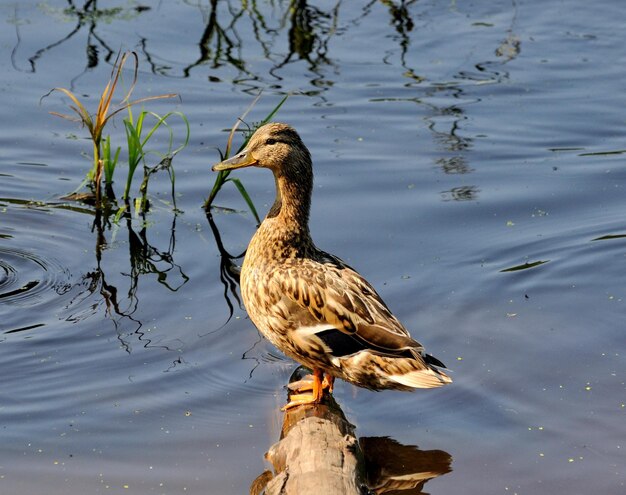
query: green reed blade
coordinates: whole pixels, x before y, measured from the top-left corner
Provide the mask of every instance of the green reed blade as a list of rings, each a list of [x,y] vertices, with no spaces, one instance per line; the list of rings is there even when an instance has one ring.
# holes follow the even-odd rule
[[[228,181],[233,182],[248,205],[252,212],[258,224],[262,223],[261,222],[260,218],[256,209],[251,199],[244,186],[241,182],[239,178],[230,178],[226,180]]]
[[[257,128],[262,126],[269,122],[275,115],[286,101],[290,95],[288,92],[281,100],[270,113],[261,122],[257,127]]]
[[[127,138],[128,154],[128,171],[125,189],[123,195],[123,200],[128,202],[130,189],[135,171],[141,160],[144,154],[143,151],[140,136],[136,127],[128,120],[124,120],[125,129]]]
[[[129,118],[124,121],[128,138],[129,158],[129,170],[124,198],[128,200],[132,180],[139,163],[144,162],[144,176],[139,189],[141,209],[147,204],[147,197],[148,183],[151,176],[159,170],[167,170],[170,178],[173,204],[176,208],[175,187],[175,175],[172,163],[172,157],[188,145],[190,134],[190,125],[185,115],[180,112],[170,112],[162,116],[153,112],[142,111],[134,123],[132,112],[129,108]],[[169,133],[168,146],[165,154],[155,150],[148,150],[146,147],[156,131],[161,127],[165,127]],[[186,130],[186,135],[181,145],[174,149],[174,132],[167,121],[174,115],[181,118],[185,124]],[[159,156],[160,161],[155,167],[147,167],[146,162],[146,157],[149,153]],[[147,116],[152,116],[156,121],[149,129],[145,120]],[[142,136],[142,132],[148,128],[147,134]]]
[[[104,168],[105,182],[108,186],[112,186],[114,171],[118,161],[121,150],[121,147],[117,147],[117,148],[112,158],[111,153],[111,143],[110,136],[107,136],[103,144],[103,152],[102,157]]]

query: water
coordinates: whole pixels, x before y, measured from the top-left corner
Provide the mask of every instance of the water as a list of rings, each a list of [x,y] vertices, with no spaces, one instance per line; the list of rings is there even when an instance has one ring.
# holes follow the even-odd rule
[[[410,394],[395,392],[372,393],[339,383],[335,395],[361,436],[389,436],[401,443],[450,454],[453,471],[425,484],[427,493],[624,493],[625,340],[623,327],[626,248],[623,205],[625,177],[623,12],[618,2],[365,2],[267,3],[155,2],[75,5],[59,2],[2,2],[0,105],[0,354],[3,366],[0,393],[0,490],[4,493],[245,493],[253,479],[267,467],[262,454],[278,439],[285,382],[295,366],[259,337],[220,271],[220,250],[201,206],[214,180],[209,168],[225,145],[226,132],[262,88],[263,96],[247,120],[260,121],[285,92],[294,92],[277,117],[296,126],[314,155],[316,178],[311,228],[317,244],[361,270],[414,335],[453,370],[453,386]],[[175,158],[178,215],[172,208],[167,175],[157,175],[149,186],[153,207],[147,217],[110,225],[95,216],[92,207],[61,199],[79,185],[89,167],[87,131],[47,113],[67,110],[59,93],[40,100],[52,87],[69,87],[94,108],[118,49],[136,49],[141,65],[135,97],[177,92],[180,100],[149,102],[151,111],[182,110],[191,124],[191,144]],[[226,251],[236,256],[244,250],[256,224],[234,187],[226,186],[219,196],[214,218]],[[273,197],[273,182],[266,172],[248,170],[239,174],[259,210],[265,212]],[[122,144],[123,126],[119,120],[108,131]],[[184,134],[183,122],[172,121],[175,137]],[[126,171],[121,169],[114,188],[121,192]]]

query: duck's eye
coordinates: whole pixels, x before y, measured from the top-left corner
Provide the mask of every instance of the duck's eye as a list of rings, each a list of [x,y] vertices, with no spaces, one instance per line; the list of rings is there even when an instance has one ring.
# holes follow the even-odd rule
[[[266,144],[269,145],[273,145],[277,143],[276,139],[270,138],[266,140]]]

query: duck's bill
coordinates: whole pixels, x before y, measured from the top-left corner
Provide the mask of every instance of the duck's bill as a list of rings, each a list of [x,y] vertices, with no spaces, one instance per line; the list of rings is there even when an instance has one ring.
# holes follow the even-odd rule
[[[212,168],[213,171],[220,171],[229,170],[251,166],[257,165],[257,161],[252,154],[246,150],[243,151],[234,156],[215,165]]]

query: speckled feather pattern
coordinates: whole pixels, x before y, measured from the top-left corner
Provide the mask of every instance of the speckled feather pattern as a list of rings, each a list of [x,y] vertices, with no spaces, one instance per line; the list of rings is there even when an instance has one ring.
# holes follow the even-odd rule
[[[263,335],[285,354],[308,367],[320,369],[329,374],[360,386],[376,390],[387,388],[405,390],[421,387],[436,387],[451,381],[447,375],[429,362],[422,346],[412,338],[369,283],[359,274],[339,259],[316,248],[310,236],[308,222],[313,179],[310,154],[295,131],[287,125],[274,123],[261,127],[251,139],[245,153],[254,160],[254,165],[270,169],[275,177],[277,193],[276,201],[249,244],[241,272],[242,297],[249,316]],[[336,336],[351,341],[358,351],[348,355],[337,356],[329,345],[319,337],[318,331],[325,330],[342,332]]]

